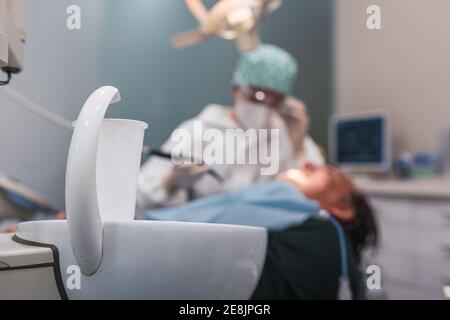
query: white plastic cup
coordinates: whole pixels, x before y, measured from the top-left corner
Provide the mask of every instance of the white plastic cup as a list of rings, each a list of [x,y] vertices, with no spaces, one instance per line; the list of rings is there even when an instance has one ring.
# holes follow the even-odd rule
[[[144,136],[144,132],[149,126],[145,123],[140,121],[117,119],[105,119],[102,125],[97,154],[97,191],[99,210],[101,216],[102,222],[109,221],[116,221],[133,220],[135,217],[135,213],[138,173],[140,167]]]

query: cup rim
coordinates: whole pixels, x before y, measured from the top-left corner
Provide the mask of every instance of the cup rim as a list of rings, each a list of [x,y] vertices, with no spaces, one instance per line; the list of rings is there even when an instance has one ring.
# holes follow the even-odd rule
[[[146,122],[138,120],[127,119],[111,118],[106,118],[102,121],[113,122],[124,122],[139,125],[143,127],[145,128],[143,129],[147,129],[149,126]]]

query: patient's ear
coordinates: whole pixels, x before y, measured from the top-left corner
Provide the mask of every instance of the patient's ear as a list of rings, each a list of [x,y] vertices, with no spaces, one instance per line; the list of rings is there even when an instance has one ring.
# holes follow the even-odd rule
[[[331,208],[330,207],[329,211],[333,216],[342,222],[349,222],[353,220],[355,218],[356,214],[355,208],[352,206],[345,206],[343,207],[335,206]]]

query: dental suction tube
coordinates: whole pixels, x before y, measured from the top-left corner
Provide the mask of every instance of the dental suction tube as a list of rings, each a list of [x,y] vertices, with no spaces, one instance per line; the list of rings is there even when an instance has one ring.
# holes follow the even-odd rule
[[[58,126],[68,130],[73,131],[75,123],[58,115],[55,113],[48,110],[18,93],[14,90],[8,87],[1,87],[0,92],[7,98],[11,101],[19,105],[29,111],[35,114],[41,118],[50,122]],[[146,154],[145,150],[143,153]]]
[[[10,100],[18,104],[29,111],[37,115],[42,118],[51,122],[59,126],[72,131],[73,129],[73,125],[71,121],[64,118],[44,108],[36,103],[31,101],[25,97],[13,90],[7,87],[1,87],[0,92]]]

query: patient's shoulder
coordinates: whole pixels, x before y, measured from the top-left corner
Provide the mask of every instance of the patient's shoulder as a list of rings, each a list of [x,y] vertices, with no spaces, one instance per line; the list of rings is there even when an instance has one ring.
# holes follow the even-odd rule
[[[301,225],[277,232],[271,232],[270,235],[272,241],[285,243],[290,242],[295,246],[302,247],[302,250],[310,250],[313,252],[318,252],[316,248],[320,247],[323,253],[328,250],[333,251],[338,249],[338,245],[336,229],[331,222],[322,219],[310,218]]]

